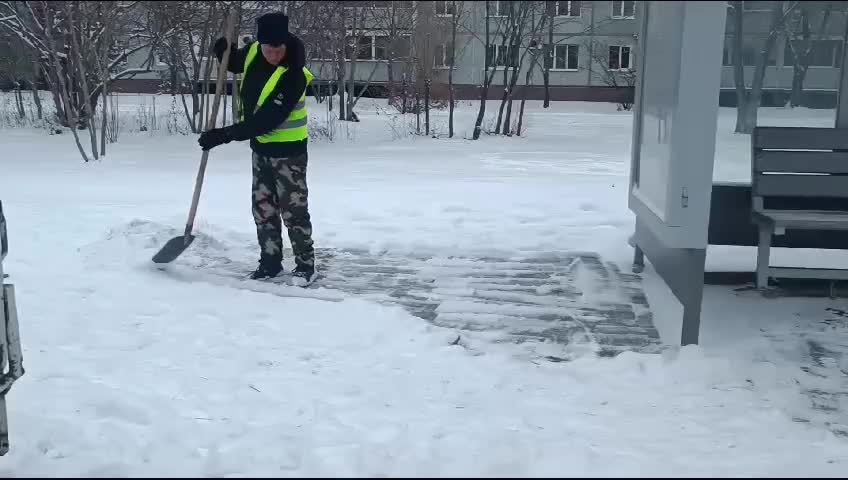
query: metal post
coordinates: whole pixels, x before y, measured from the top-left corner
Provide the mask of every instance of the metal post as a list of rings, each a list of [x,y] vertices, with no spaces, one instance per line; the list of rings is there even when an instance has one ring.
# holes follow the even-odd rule
[[[848,61],[848,32],[848,20],[845,23],[845,30],[843,35],[842,64],[840,68],[840,78],[838,88],[838,99],[835,123],[835,128],[848,128],[848,69],[846,69],[846,61]]]
[[[6,232],[6,221],[3,213],[2,202],[0,202],[0,457],[9,452],[8,422],[6,408],[6,396],[14,382],[24,374],[22,362],[22,351],[20,342],[15,299],[14,286],[6,283],[2,263],[8,251],[8,238]]]
[[[0,378],[5,377],[5,373],[8,353],[6,325],[7,321],[6,314],[5,281],[4,282],[5,275],[3,271],[3,261],[8,251],[8,244],[6,230],[6,222],[2,207],[2,203],[0,201]],[[0,390],[0,457],[8,453],[10,447],[8,433],[8,425],[5,395],[5,391]]]

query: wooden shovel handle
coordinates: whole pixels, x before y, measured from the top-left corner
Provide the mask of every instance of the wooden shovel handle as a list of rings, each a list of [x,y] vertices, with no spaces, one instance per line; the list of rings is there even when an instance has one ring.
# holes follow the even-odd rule
[[[232,45],[232,39],[234,35],[235,19],[236,13],[235,8],[230,8],[226,21],[225,32],[227,40],[227,46],[225,50],[221,61],[219,65],[216,84],[216,89],[213,101],[211,122],[206,122],[206,132],[215,127],[218,117],[218,113],[225,86],[229,58]],[[186,243],[188,243],[192,231],[198,205],[207,163],[209,151],[203,150],[201,160],[196,180],[192,202],[184,234]]]

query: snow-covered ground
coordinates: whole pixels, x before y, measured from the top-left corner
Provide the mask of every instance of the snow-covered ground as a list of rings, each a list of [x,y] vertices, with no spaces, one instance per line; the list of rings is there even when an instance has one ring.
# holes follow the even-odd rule
[[[842,476],[848,467],[848,441],[821,424],[829,420],[811,408],[805,373],[799,370],[804,337],[846,335],[848,326],[836,317],[829,331],[813,332],[829,307],[848,310],[845,300],[764,300],[716,288],[707,289],[702,345],[658,354],[623,353],[612,359],[585,355],[565,363],[529,362],[501,348],[455,346],[456,332],[435,327],[405,311],[346,295],[343,302],[288,298],[221,285],[177,281],[148,266],[164,229],[183,228],[200,155],[194,136],[169,135],[167,129],[132,134],[133,102],[126,99],[127,129],[102,162],[83,165],[69,135],[49,135],[31,128],[0,128],[0,193],[10,225],[11,252],[5,267],[17,286],[26,373],[8,396],[12,451],[0,460],[0,476],[58,475],[373,476],[380,475],[515,476]],[[310,146],[309,187],[317,247],[362,248],[381,255],[492,256],[593,251],[626,267],[633,252],[625,243],[633,225],[626,201],[632,116],[606,104],[559,103],[544,111],[536,101],[528,106],[526,137],[467,140],[476,110],[464,105],[457,116],[458,139],[414,137],[408,133],[415,117],[391,115],[382,103],[363,99],[359,125],[334,123],[336,142],[316,141]],[[212,151],[195,229],[243,262],[256,259],[250,203],[250,156],[247,144],[229,144]],[[745,180],[748,157],[745,137],[732,135],[734,111],[722,108],[716,179]],[[675,345],[680,328],[677,307],[649,269],[644,279],[657,326],[666,344]],[[830,125],[833,111],[763,109],[762,121]],[[848,365],[834,365],[815,387],[838,391]],[[753,262],[753,251],[736,249],[728,261],[718,249],[709,260],[720,264]],[[444,115],[434,118],[437,134],[446,131]]]

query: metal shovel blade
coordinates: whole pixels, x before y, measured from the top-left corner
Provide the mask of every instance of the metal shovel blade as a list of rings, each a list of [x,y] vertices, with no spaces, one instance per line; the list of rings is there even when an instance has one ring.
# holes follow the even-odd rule
[[[152,261],[159,264],[170,263],[181,255],[192,243],[195,237],[192,235],[183,235],[172,238],[153,256]]]

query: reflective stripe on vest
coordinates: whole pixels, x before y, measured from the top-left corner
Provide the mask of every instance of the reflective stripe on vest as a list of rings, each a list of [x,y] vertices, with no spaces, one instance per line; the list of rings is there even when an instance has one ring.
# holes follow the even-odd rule
[[[258,142],[262,143],[303,141],[308,138],[306,99],[306,88],[305,87],[298,102],[287,118],[271,131],[256,138]],[[265,84],[257,101],[254,112],[260,108],[274,90],[280,78],[287,71],[286,67],[278,66]],[[242,93],[242,101],[239,105],[243,105],[244,92],[243,85],[249,68],[259,51],[259,42],[254,42],[248,50],[245,60],[244,72],[240,81],[239,89]],[[303,71],[306,78],[306,87],[310,84],[315,76],[304,66]],[[244,121],[243,111],[240,111],[240,121]]]

